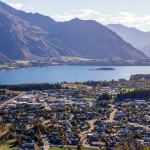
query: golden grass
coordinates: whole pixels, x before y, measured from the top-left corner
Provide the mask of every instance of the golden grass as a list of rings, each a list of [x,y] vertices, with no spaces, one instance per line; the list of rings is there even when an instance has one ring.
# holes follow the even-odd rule
[[[11,124],[6,124],[4,127],[0,128],[0,137],[8,133],[11,126]]]
[[[1,144],[0,145],[0,150],[18,150],[18,148],[17,147],[13,147],[13,145],[15,141],[14,138],[13,140],[9,140],[4,142]]]

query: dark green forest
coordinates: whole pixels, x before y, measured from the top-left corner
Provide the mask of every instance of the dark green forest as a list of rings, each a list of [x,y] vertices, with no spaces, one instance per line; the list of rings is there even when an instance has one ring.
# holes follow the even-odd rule
[[[61,89],[62,88],[61,84],[58,83],[54,84],[44,83],[40,83],[42,84],[27,84],[13,85],[0,85],[0,89],[5,89],[17,91],[26,91],[37,90],[41,90],[56,89]]]
[[[116,100],[121,101],[127,99],[143,99],[148,100],[150,97],[150,90],[148,89],[141,89],[139,90],[130,91],[126,92],[122,92],[118,93],[117,98],[116,96]]]

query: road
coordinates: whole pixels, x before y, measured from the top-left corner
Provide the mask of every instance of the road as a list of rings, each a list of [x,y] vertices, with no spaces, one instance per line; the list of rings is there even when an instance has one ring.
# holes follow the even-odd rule
[[[112,105],[111,108],[113,111],[111,112],[109,120],[106,121],[108,122],[115,122],[114,118],[117,111],[118,110],[114,108],[114,105]]]
[[[90,105],[90,109],[93,105],[93,102],[88,102],[90,103],[89,107]]]
[[[92,132],[92,131],[94,128],[94,124],[96,120],[95,118],[94,120],[92,120],[88,121],[88,122],[90,126],[89,130],[81,132],[80,135],[82,143],[83,141],[83,146],[89,148],[93,147],[91,146],[87,144],[86,145],[87,139],[87,135]],[[117,111],[117,109],[113,108],[116,106],[112,105],[111,108],[113,110],[110,115],[110,119],[106,122],[114,122],[115,121],[114,118]]]
[[[69,119],[71,121],[74,117],[74,115],[71,115]]]
[[[50,146],[50,145],[44,142],[43,150],[49,150]]]
[[[114,105],[112,105],[111,108],[113,110],[111,114],[110,115],[110,119],[106,121],[109,122],[115,122],[114,118],[117,111],[118,110],[114,108]],[[137,127],[141,127],[145,129],[150,131],[150,128],[146,126],[135,123],[127,123],[130,125]]]
[[[84,131],[80,133],[81,141],[83,142],[83,146],[86,147],[90,147],[87,143],[86,145],[87,138],[87,134],[91,133],[94,128],[94,124],[96,121],[96,119],[92,119],[94,120],[89,120],[88,122],[90,126],[90,128],[86,131]]]
[[[50,146],[48,138],[46,135],[42,135],[42,138],[44,143],[43,150],[49,150]]]
[[[145,129],[150,131],[150,128],[146,126],[135,123],[127,123],[130,125],[137,127],[141,127]]]
[[[15,97],[14,97],[11,99],[6,101],[1,104],[0,105],[0,109],[1,109],[7,105],[8,104],[12,102],[13,101],[14,101],[22,96],[26,94],[26,92],[21,92],[20,94]]]

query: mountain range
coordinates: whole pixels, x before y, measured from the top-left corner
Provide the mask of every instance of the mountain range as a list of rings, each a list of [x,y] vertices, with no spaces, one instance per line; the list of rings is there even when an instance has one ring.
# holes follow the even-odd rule
[[[146,55],[150,57],[150,32],[147,32],[141,31],[135,28],[130,28],[120,24],[110,24],[105,27],[107,27],[118,34],[121,37],[126,41],[131,44],[138,49],[145,53],[145,55]]]
[[[113,31],[101,24],[95,21],[91,20],[86,20],[74,19],[70,21],[62,22],[57,22],[51,18],[47,16],[42,15],[38,13],[27,13],[23,11],[15,9],[9,6],[2,2],[0,2],[0,59],[9,60],[37,60],[44,57],[56,57],[65,56],[80,57],[98,59],[110,59],[133,60],[137,60],[142,59],[147,57],[144,54],[125,41]]]

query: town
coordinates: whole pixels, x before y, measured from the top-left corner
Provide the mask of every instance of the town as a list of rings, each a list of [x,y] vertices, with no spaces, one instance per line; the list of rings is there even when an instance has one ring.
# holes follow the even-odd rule
[[[98,149],[115,150],[122,150],[127,147],[131,150],[130,146],[135,149],[144,150],[150,149],[150,89],[150,75],[133,75],[129,80],[121,79],[117,81],[90,81],[82,83],[77,82],[73,83],[67,83],[65,82],[51,88],[47,87],[45,89],[41,90],[33,88],[31,91],[30,87],[27,91],[27,84],[25,89],[11,86],[1,86],[0,95],[0,149],[42,149],[46,150],[73,149],[89,149],[94,150]]]

